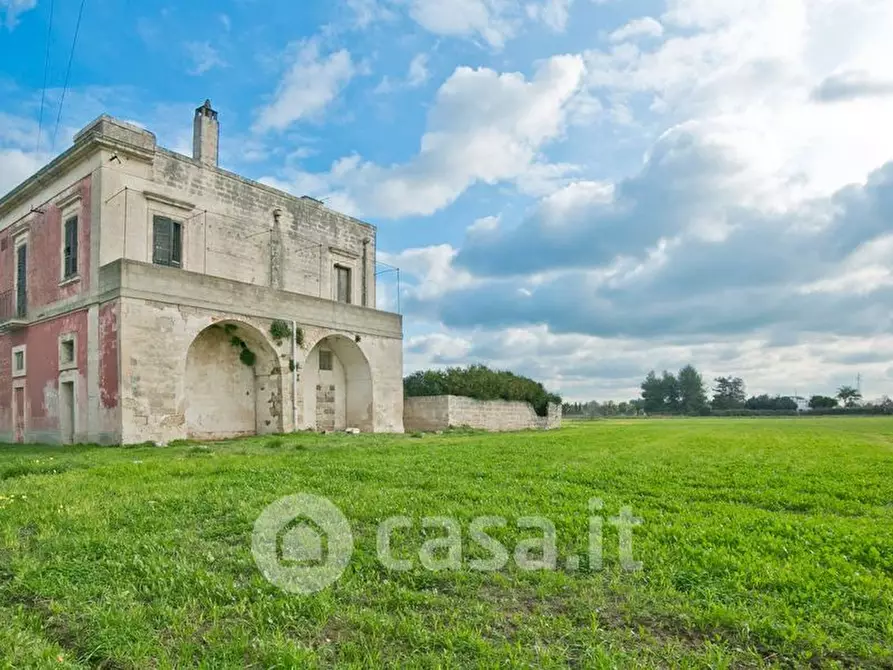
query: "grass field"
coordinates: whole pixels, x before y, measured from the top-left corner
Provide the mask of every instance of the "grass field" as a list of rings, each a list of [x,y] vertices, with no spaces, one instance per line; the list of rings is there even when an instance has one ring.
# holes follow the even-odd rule
[[[125,448],[0,446],[0,667],[185,667],[426,666],[731,667],[785,665],[893,667],[893,420],[869,418],[621,421],[575,424],[557,432],[494,435],[454,433],[437,436],[295,436],[162,448]],[[450,571],[388,572],[376,559],[376,524],[392,515],[456,517],[465,528],[476,515],[545,516],[555,522],[560,556],[586,553],[589,498],[602,497],[606,518],[628,504],[643,522],[633,533],[633,554],[644,566],[638,573],[620,569],[617,529],[606,523],[603,570],[523,572],[511,563],[500,572]],[[257,515],[276,498],[300,491],[326,496],[340,506],[352,523],[356,547],[349,569],[335,585],[310,596],[288,595],[265,581],[251,557],[251,532]],[[394,553],[410,557],[427,538],[417,526],[394,537]],[[510,545],[531,533],[511,527],[495,535]]]

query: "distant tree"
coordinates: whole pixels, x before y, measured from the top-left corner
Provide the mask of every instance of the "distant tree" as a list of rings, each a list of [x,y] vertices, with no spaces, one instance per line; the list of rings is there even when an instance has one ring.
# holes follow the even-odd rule
[[[843,386],[838,389],[837,398],[843,403],[845,407],[851,408],[856,406],[858,402],[862,399],[862,394],[856,389],[850,386]]]
[[[819,395],[813,395],[809,401],[809,407],[814,410],[835,408],[838,406],[838,402],[836,398]]]
[[[681,397],[678,380],[672,373],[664,370],[660,382],[661,393],[663,401],[663,411],[670,413],[679,413],[681,405]]]
[[[641,384],[642,394],[642,408],[647,413],[659,413],[666,410],[665,403],[665,394],[662,379],[658,377],[652,369]]]
[[[677,382],[679,409],[683,412],[689,414],[698,414],[708,408],[708,402],[703,380],[701,375],[693,365],[687,365],[680,370],[678,374]]]
[[[746,398],[745,385],[743,379],[736,377],[728,376],[730,377],[719,377],[715,379],[715,385],[713,391],[712,408],[719,410],[741,409],[745,406]]]

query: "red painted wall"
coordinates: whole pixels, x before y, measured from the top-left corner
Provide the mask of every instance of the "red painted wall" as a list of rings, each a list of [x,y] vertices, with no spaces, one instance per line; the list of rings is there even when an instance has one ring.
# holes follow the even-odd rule
[[[77,400],[78,404],[78,431],[86,431],[87,373],[87,311],[83,309],[0,336],[0,432],[13,432],[11,348],[26,344],[26,432],[42,432],[46,436],[60,430],[60,424],[56,404],[47,402],[48,397],[58,393],[59,362],[59,335],[70,332],[77,333],[76,355],[78,364]],[[65,299],[88,292],[90,284],[91,179],[88,175],[64,193],[54,196],[53,200],[76,193],[80,194],[78,213],[78,281],[67,282],[62,287],[62,212],[52,202],[41,204],[32,216],[28,230],[28,316],[33,318],[37,311]],[[14,293],[15,251],[13,237],[7,229],[0,232],[0,293]],[[14,297],[2,306],[10,309],[14,304]]]
[[[87,393],[87,310],[81,310],[58,317],[0,337],[0,353],[3,357],[0,372],[0,427],[3,432],[12,432],[12,385],[10,356],[12,347],[26,345],[26,432],[53,433],[60,430],[58,406],[47,406],[48,393],[58,392],[59,362],[59,335],[72,332],[77,333],[76,356],[78,367],[77,398],[78,404],[79,430],[85,430]]]
[[[119,396],[118,358],[118,319],[119,307],[118,302],[110,302],[101,306],[99,315],[100,369],[100,387],[101,403],[103,407],[109,409],[117,407]]]
[[[58,301],[87,291],[89,287],[91,216],[91,177],[87,176],[68,192],[80,192],[81,200],[78,216],[78,273],[81,280],[59,287],[62,274],[62,230],[61,211],[51,202],[38,207],[43,213],[34,213],[29,229],[28,272],[28,301],[29,311],[52,304]],[[0,293],[13,290],[15,264],[13,240],[8,229],[0,232]]]

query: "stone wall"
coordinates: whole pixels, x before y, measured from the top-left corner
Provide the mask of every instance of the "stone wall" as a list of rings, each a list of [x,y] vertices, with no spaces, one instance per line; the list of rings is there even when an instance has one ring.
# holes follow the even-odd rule
[[[547,417],[539,417],[529,403],[498,400],[484,401],[458,396],[446,395],[440,396],[406,398],[404,402],[404,427],[407,432],[427,432],[465,426],[490,431],[512,431],[532,429],[547,430],[561,428],[561,406],[556,404],[550,405]]]

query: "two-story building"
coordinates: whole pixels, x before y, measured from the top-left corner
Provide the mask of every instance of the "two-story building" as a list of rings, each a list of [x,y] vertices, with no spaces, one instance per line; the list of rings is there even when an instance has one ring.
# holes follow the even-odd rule
[[[0,441],[131,443],[288,432],[303,429],[402,432],[402,321],[399,315],[376,309],[376,231],[371,225],[331,210],[310,197],[299,198],[218,168],[218,115],[207,102],[195,111],[192,158],[161,148],[151,132],[103,115],[78,133],[71,147],[0,200]]]

